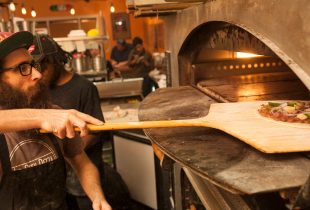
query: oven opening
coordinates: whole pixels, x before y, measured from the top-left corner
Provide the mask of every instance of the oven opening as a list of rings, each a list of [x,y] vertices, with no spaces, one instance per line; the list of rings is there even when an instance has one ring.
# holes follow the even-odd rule
[[[283,60],[259,39],[251,34],[241,27],[223,22],[210,22],[199,27],[190,34],[184,43],[179,54],[180,84],[185,86],[189,84],[195,86],[208,95],[220,102],[254,101],[259,100],[306,100],[310,98],[309,90]]]

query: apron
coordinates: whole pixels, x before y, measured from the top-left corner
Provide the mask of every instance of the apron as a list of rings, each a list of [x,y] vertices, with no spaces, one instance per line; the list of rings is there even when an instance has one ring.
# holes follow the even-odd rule
[[[66,210],[67,208],[65,201],[66,190],[65,185],[66,175],[65,166],[65,162],[61,152],[60,147],[56,139],[51,135],[51,139],[55,147],[59,157],[54,161],[34,167],[16,171],[12,171],[11,167],[11,163],[9,159],[9,153],[6,141],[4,136],[0,133],[0,160],[2,165],[3,173],[2,179],[0,185],[0,206],[1,210]]]

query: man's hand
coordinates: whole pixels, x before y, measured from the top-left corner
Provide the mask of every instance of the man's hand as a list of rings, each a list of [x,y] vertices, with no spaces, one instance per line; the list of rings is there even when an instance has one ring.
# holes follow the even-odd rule
[[[99,172],[95,165],[93,164],[84,151],[82,151],[82,152],[70,158],[66,159],[75,171],[85,192],[92,202],[92,206],[94,210],[112,210],[111,206],[108,203],[105,198],[102,187],[101,188],[100,177]]]
[[[137,60],[137,63],[140,63],[145,61],[145,57],[144,56],[140,56]]]
[[[104,198],[100,199],[94,200],[92,205],[93,209],[94,210],[112,210],[111,206],[110,206]]]
[[[41,128],[48,131],[53,132],[54,135],[62,139],[66,137],[71,138],[73,138],[75,135],[74,127],[78,127],[81,131],[80,136],[82,137],[88,134],[87,122],[88,123],[97,125],[101,125],[104,123],[103,122],[95,118],[88,115],[72,109],[71,110],[51,109],[45,109],[47,110],[42,110],[42,115],[39,120],[40,120],[40,128]]]

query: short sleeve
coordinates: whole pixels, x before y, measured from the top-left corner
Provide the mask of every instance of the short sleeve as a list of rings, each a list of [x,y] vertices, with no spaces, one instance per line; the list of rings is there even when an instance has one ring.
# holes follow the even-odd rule
[[[100,120],[104,121],[104,119],[101,108],[99,95],[96,86],[91,84],[87,89],[87,91],[82,95],[83,99],[80,101],[83,101],[83,104],[81,104],[81,109],[80,111],[90,115]]]

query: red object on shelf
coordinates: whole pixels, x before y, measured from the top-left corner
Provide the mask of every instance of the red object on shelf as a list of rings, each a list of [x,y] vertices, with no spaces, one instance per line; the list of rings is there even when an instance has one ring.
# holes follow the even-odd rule
[[[51,11],[70,11],[71,8],[72,10],[73,6],[74,5],[68,4],[53,4],[55,5],[51,5],[50,8]]]

